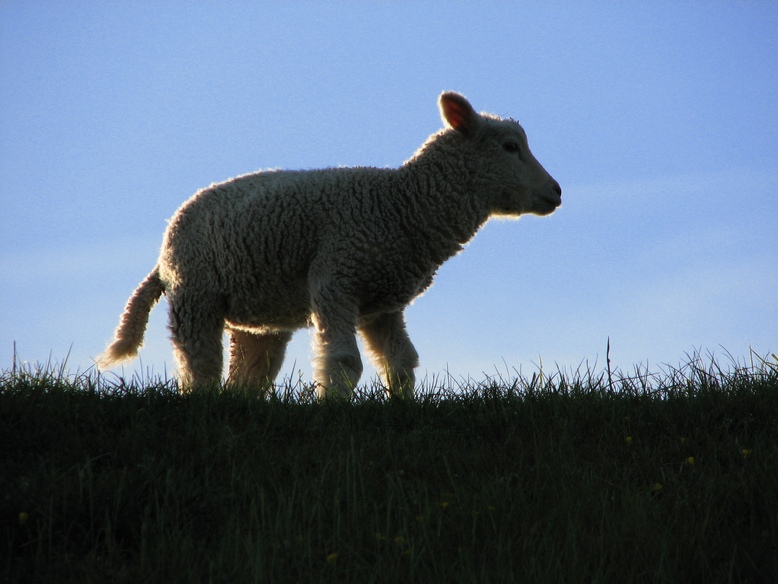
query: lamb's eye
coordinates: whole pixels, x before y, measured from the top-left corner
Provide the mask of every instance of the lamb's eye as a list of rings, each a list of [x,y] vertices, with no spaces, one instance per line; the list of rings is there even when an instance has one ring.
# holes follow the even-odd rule
[[[515,141],[511,140],[504,143],[503,146],[504,150],[510,153],[518,153],[521,160],[520,144]]]

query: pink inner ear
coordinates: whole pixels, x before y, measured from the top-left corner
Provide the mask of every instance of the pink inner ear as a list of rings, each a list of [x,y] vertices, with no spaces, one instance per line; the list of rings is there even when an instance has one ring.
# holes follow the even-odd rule
[[[455,93],[441,96],[441,107],[444,119],[452,128],[464,134],[468,134],[473,131],[476,123],[475,119],[476,115],[469,103],[463,98]]]
[[[446,120],[453,129],[460,130],[465,122],[466,112],[461,103],[459,103],[454,99],[447,97],[443,99],[443,105],[444,115]]]

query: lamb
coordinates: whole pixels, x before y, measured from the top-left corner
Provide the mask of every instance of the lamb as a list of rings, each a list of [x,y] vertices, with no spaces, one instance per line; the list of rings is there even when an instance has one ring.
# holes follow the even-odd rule
[[[561,188],[530,152],[525,132],[515,120],[477,113],[463,95],[444,91],[438,101],[445,128],[429,137],[417,152],[399,168],[354,167],[299,171],[262,171],[237,177],[201,190],[178,209],[165,232],[158,263],[130,297],[112,343],[97,361],[103,370],[138,355],[150,311],[164,292],[168,299],[170,328],[182,386],[186,390],[220,382],[223,364],[222,334],[227,330],[230,341],[228,384],[262,393],[270,388],[281,367],[286,347],[295,329],[314,327],[314,378],[318,396],[350,396],[363,370],[356,339],[358,331],[390,395],[413,396],[418,356],[407,331],[403,310],[430,286],[438,267],[460,251],[490,217],[516,217],[525,213],[549,215],[561,204]]]

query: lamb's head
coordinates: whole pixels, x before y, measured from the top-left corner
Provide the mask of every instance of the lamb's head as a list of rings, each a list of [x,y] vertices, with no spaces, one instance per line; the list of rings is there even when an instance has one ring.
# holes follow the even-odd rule
[[[561,188],[531,153],[524,130],[517,122],[486,114],[478,114],[461,94],[446,91],[438,98],[443,121],[456,132],[457,146],[465,150],[465,162],[477,186],[477,196],[484,196],[490,215],[515,216],[525,213],[544,215],[552,213],[561,203]]]

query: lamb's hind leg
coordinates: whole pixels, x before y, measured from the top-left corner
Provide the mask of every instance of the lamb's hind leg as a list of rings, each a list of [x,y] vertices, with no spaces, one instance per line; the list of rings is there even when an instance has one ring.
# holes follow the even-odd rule
[[[189,391],[205,386],[220,384],[223,362],[222,338],[224,329],[224,320],[216,302],[198,301],[192,298],[183,298],[170,295],[169,299],[170,303],[170,326],[175,356],[178,364],[182,390]]]
[[[415,378],[414,370],[418,365],[418,355],[407,333],[402,312],[394,312],[381,315],[360,326],[360,332],[376,368],[381,372],[388,389],[389,396],[413,397]]]
[[[264,393],[276,378],[281,368],[288,343],[292,337],[292,331],[282,331],[269,333],[257,334],[242,330],[230,329],[230,361],[228,381],[236,386]]]
[[[363,368],[356,340],[355,313],[346,308],[346,302],[336,303],[315,302],[312,317],[314,328],[314,347],[316,354],[314,362],[314,380],[317,385],[318,398],[333,397],[349,398],[361,375]]]

